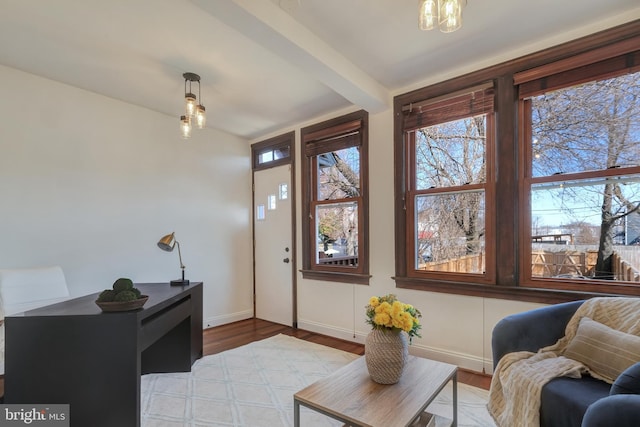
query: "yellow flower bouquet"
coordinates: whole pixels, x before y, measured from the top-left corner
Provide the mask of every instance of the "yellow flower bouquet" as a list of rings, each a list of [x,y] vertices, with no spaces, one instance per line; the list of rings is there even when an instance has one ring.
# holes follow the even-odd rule
[[[410,341],[414,336],[421,337],[419,333],[421,326],[418,319],[422,316],[420,311],[411,305],[403,303],[397,300],[395,295],[390,294],[380,297],[374,296],[370,298],[369,303],[366,307],[367,323],[372,325],[373,329],[380,329],[403,330],[408,334]]]

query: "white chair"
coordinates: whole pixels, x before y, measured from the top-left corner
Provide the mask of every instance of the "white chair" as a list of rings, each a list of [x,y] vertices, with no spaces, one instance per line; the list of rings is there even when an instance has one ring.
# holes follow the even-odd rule
[[[63,270],[58,266],[49,267],[18,269],[0,269],[0,319],[4,322],[4,317],[69,299],[70,296]],[[0,375],[4,374],[4,323],[0,328]]]

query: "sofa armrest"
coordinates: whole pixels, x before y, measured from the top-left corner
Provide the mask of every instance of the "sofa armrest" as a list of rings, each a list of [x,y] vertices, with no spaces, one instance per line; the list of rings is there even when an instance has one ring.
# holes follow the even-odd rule
[[[494,369],[498,362],[505,354],[517,351],[527,351],[536,352],[541,348],[554,344],[559,339],[565,335],[565,328],[570,319],[584,301],[576,301],[543,307],[508,316],[499,321],[494,328],[492,334],[492,350]]]
[[[610,392],[610,395],[623,394],[640,394],[640,362],[638,362],[628,368],[619,375],[612,385]]]
[[[582,423],[582,427],[635,427],[640,426],[640,395],[634,394],[616,394],[598,400],[589,406],[586,411]]]

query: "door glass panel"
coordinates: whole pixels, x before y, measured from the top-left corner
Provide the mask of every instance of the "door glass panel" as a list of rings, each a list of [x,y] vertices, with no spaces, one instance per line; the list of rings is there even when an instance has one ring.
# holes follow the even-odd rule
[[[269,194],[267,198],[267,202],[268,210],[275,210],[276,208],[276,195],[274,194]]]
[[[260,204],[262,205],[257,205],[256,210],[256,220],[261,221],[265,220],[265,205],[264,205]]]
[[[279,186],[279,198],[280,200],[284,200],[288,199],[288,184],[286,183],[281,183]]]

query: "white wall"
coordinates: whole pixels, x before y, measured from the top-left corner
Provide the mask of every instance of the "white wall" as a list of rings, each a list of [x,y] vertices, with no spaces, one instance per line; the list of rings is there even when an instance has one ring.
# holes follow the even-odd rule
[[[9,68],[0,66],[0,268],[22,268],[53,265],[62,265],[72,295],[79,296],[109,288],[117,277],[128,277],[137,282],[163,282],[180,277],[178,254],[161,251],[155,244],[161,236],[174,230],[180,243],[188,280],[204,282],[204,326],[224,323],[252,316],[252,274],[247,267],[251,250],[251,194],[250,149],[246,140],[221,132],[208,129],[193,132],[193,137],[186,142],[178,136],[178,119]]]

